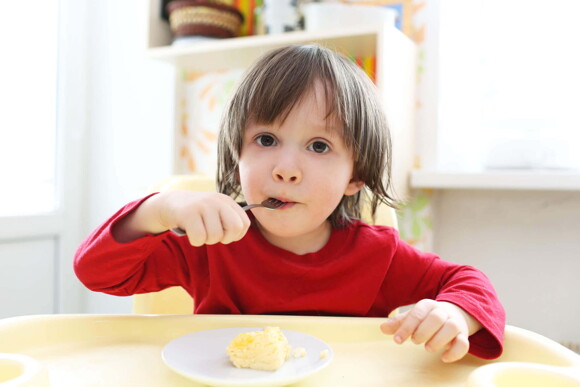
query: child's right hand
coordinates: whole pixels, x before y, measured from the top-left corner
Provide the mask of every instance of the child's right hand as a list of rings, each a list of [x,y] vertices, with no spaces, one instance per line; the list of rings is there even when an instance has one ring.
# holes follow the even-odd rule
[[[122,242],[135,239],[147,233],[157,234],[178,227],[184,230],[187,234],[190,244],[194,246],[211,245],[219,243],[227,244],[241,239],[246,233],[250,226],[250,219],[242,207],[230,197],[223,194],[212,192],[178,191],[166,191],[150,197],[139,206],[134,213],[126,217],[123,223],[118,225],[114,231],[116,239]]]

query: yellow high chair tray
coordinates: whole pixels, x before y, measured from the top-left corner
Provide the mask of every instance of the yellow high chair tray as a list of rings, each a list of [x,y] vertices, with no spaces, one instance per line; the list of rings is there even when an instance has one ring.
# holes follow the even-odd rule
[[[211,329],[231,327],[257,327],[274,326],[311,335],[324,341],[332,348],[335,357],[326,368],[296,384],[296,386],[516,386],[580,386],[580,356],[555,342],[532,332],[509,326],[506,331],[504,354],[498,360],[486,361],[469,355],[457,363],[447,364],[440,361],[437,354],[429,354],[421,347],[408,342],[400,346],[393,343],[392,338],[382,334],[378,328],[382,319],[374,318],[228,315],[48,315],[16,317],[0,320],[0,386],[157,386],[196,386],[200,385],[171,370],[162,360],[162,350],[172,340],[191,333]],[[192,351],[204,351],[204,348],[191,348]]]

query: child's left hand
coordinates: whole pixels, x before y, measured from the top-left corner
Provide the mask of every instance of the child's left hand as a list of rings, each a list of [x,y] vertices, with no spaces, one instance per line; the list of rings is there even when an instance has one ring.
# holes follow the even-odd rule
[[[445,362],[453,362],[459,360],[465,356],[469,349],[468,337],[482,328],[481,324],[461,308],[451,303],[425,299],[420,301],[411,309],[388,319],[381,327],[382,332],[386,334],[393,334],[395,343],[401,344],[410,337],[414,344],[425,344],[425,349],[429,352],[435,352],[441,349],[446,349],[441,356],[441,360]]]

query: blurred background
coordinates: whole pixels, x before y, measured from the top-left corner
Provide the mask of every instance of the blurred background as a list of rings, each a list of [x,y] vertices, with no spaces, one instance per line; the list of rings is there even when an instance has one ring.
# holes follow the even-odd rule
[[[394,135],[394,169],[397,193],[403,204],[399,216],[401,236],[423,250],[433,251],[448,260],[478,267],[491,278],[507,311],[509,324],[533,330],[578,350],[580,310],[580,151],[580,83],[578,46],[580,3],[574,0],[419,0],[325,1],[237,0],[207,1],[123,0],[29,0],[24,10],[21,3],[6,0],[0,4],[0,42],[3,52],[0,68],[0,318],[30,314],[61,313],[131,313],[131,300],[87,292],[72,273],[72,257],[81,240],[122,205],[147,193],[152,184],[171,175],[191,173],[214,175],[217,127],[224,103],[246,66],[266,50],[287,44],[315,42],[337,49],[359,64],[377,85]]]

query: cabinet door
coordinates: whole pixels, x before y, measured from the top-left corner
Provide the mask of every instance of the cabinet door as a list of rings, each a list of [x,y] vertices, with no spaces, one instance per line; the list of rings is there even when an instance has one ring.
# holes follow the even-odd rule
[[[47,314],[55,312],[55,273],[56,269],[55,262],[57,242],[54,238],[37,239],[5,242],[0,242],[0,318],[32,314]]]

